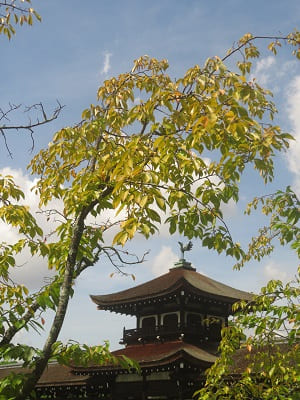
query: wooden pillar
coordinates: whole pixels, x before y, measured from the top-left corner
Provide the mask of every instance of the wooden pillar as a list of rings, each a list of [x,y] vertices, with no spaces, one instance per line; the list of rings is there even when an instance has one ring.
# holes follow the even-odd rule
[[[183,388],[182,381],[178,376],[176,383],[177,383],[178,391],[178,400],[184,400],[183,397]]]
[[[185,291],[181,289],[179,301],[180,307],[180,325],[181,327],[185,326]]]
[[[142,375],[143,380],[142,383],[142,395],[141,400],[147,400],[147,384],[148,386],[147,379],[147,375],[148,374],[144,373]]]
[[[228,318],[226,315],[225,320],[225,327],[228,327]]]
[[[179,324],[180,328],[181,328],[185,326],[185,314],[183,305],[181,303],[180,308],[180,326]]]
[[[161,314],[159,310],[157,310],[157,324],[156,329],[159,331],[162,325],[162,321]]]
[[[116,389],[116,376],[112,378],[109,381],[110,391],[109,395],[109,399],[114,400],[116,400],[116,393],[115,395]]]

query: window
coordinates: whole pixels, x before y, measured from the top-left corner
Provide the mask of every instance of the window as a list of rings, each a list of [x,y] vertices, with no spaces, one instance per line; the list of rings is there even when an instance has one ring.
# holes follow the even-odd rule
[[[168,329],[177,329],[178,327],[178,315],[175,313],[171,313],[173,314],[166,314],[164,317],[163,322],[163,326]]]
[[[186,321],[187,327],[201,328],[202,326],[202,317],[200,314],[192,313],[188,313],[187,316]]]
[[[156,320],[155,316],[151,316],[147,317],[144,317],[142,320],[142,326],[141,324],[142,329],[146,330],[147,331],[155,330],[156,324]]]

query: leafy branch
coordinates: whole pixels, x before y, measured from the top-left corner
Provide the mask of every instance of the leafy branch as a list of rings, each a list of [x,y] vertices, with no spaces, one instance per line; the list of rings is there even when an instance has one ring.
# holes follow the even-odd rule
[[[16,32],[14,26],[15,25],[19,25],[28,24],[29,26],[33,24],[34,18],[39,21],[41,21],[41,17],[35,9],[31,7],[31,0],[5,0],[0,2],[0,34],[2,33],[10,40]]]

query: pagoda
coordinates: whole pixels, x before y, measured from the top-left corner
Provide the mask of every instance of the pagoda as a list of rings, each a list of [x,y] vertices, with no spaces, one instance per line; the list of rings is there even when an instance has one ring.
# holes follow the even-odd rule
[[[176,400],[191,399],[194,392],[201,387],[204,381],[204,373],[216,360],[218,347],[221,339],[221,328],[228,325],[228,317],[233,314],[232,305],[239,300],[251,301],[252,297],[250,293],[238,290],[211,279],[197,272],[190,263],[185,260],[182,253],[182,258],[164,275],[130,289],[111,294],[91,296],[92,301],[96,303],[99,310],[104,310],[136,317],[136,327],[132,329],[124,329],[120,343],[125,347],[112,353],[116,356],[123,355],[138,362],[141,369],[141,374],[111,366],[106,366],[77,369],[77,373],[87,374],[94,377],[94,383],[108,390],[105,398],[123,400],[169,399]]]
[[[75,400],[85,398],[89,400],[101,399],[110,400],[185,400],[192,399],[193,393],[204,384],[204,371],[214,363],[218,355],[218,348],[221,338],[221,328],[228,325],[228,317],[233,314],[232,305],[239,300],[251,301],[253,297],[250,293],[238,290],[211,279],[199,273],[184,258],[184,252],[190,248],[182,246],[182,257],[166,274],[130,289],[111,294],[91,296],[92,301],[97,304],[98,309],[136,317],[136,327],[131,329],[124,329],[120,343],[124,347],[113,352],[114,356],[125,356],[139,363],[140,372],[112,364],[69,367],[50,363],[36,386],[37,399]],[[25,372],[21,367],[0,368],[0,379],[10,372]]]

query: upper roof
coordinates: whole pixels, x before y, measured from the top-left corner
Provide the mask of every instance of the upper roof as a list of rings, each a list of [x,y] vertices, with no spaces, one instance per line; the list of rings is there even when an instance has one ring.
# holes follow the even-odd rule
[[[238,290],[209,278],[197,272],[188,266],[183,262],[180,267],[171,268],[168,273],[142,284],[126,290],[110,294],[102,295],[90,295],[91,299],[97,304],[99,309],[110,309],[114,306],[121,305],[126,308],[126,305],[133,304],[141,301],[153,299],[173,293],[181,289],[185,289],[203,297],[214,298],[232,304],[239,300],[252,301],[253,295],[244,291]],[[123,312],[118,307],[113,309],[118,312]]]

